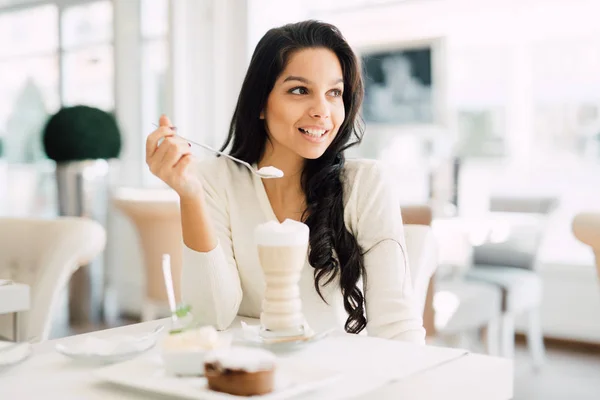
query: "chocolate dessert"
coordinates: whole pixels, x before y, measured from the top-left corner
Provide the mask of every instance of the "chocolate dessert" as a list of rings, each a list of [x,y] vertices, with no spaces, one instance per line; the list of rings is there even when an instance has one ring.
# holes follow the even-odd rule
[[[273,391],[275,382],[275,355],[265,350],[239,347],[232,348],[216,350],[206,355],[205,360],[205,375],[208,381],[208,386],[212,390],[239,396],[250,396],[267,394]]]

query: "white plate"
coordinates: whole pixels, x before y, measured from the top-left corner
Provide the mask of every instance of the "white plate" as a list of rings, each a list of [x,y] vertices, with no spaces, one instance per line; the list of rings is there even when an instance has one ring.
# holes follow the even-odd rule
[[[206,378],[201,377],[187,378],[173,377],[166,374],[158,357],[143,357],[95,370],[94,375],[105,381],[145,391],[187,399],[196,400],[224,400],[241,399],[241,397],[209,390]],[[304,365],[285,359],[279,359],[275,379],[275,389],[272,393],[254,397],[263,400],[283,400],[307,392],[317,390],[333,383],[341,378],[340,374],[321,367],[316,363],[312,365]]]
[[[65,343],[60,343],[55,346],[56,351],[77,361],[94,364],[109,364],[129,360],[142,354],[156,345],[158,334],[162,331],[163,327],[159,326],[155,331],[138,337],[124,336],[116,336],[104,339],[89,334],[82,338],[72,340]]]
[[[19,343],[16,346],[14,342],[0,341],[0,372],[11,367],[20,363],[27,359],[31,353],[31,344],[28,342]],[[6,348],[11,347],[11,350]]]

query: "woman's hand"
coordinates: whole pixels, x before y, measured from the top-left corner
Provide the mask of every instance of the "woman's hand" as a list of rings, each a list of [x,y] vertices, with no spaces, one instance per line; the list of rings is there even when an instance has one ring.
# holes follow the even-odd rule
[[[151,172],[179,194],[180,198],[195,198],[201,195],[202,191],[202,185],[198,177],[194,175],[191,166],[193,158],[190,149],[190,144],[183,139],[175,135],[175,131],[168,117],[162,115],[159,121],[159,127],[148,136],[146,143],[146,162]]]

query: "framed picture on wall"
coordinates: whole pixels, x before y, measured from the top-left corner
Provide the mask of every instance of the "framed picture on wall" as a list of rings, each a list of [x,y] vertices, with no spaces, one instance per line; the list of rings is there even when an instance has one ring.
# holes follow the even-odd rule
[[[359,50],[365,87],[365,99],[363,105],[363,118],[367,124],[400,125],[434,125],[443,124],[444,120],[443,98],[444,88],[443,59],[442,39],[430,39],[426,40],[399,43],[374,48]]]

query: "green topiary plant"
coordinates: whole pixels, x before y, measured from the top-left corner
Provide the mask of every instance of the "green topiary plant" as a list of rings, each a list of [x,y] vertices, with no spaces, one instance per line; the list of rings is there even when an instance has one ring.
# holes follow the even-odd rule
[[[4,138],[0,137],[0,159],[2,158],[3,154],[3,139]]]
[[[97,108],[80,105],[76,106],[63,108],[49,119],[44,129],[43,136],[44,149],[48,157],[58,163],[74,161],[97,159],[109,159],[118,157],[121,149],[121,135],[114,116]]]

